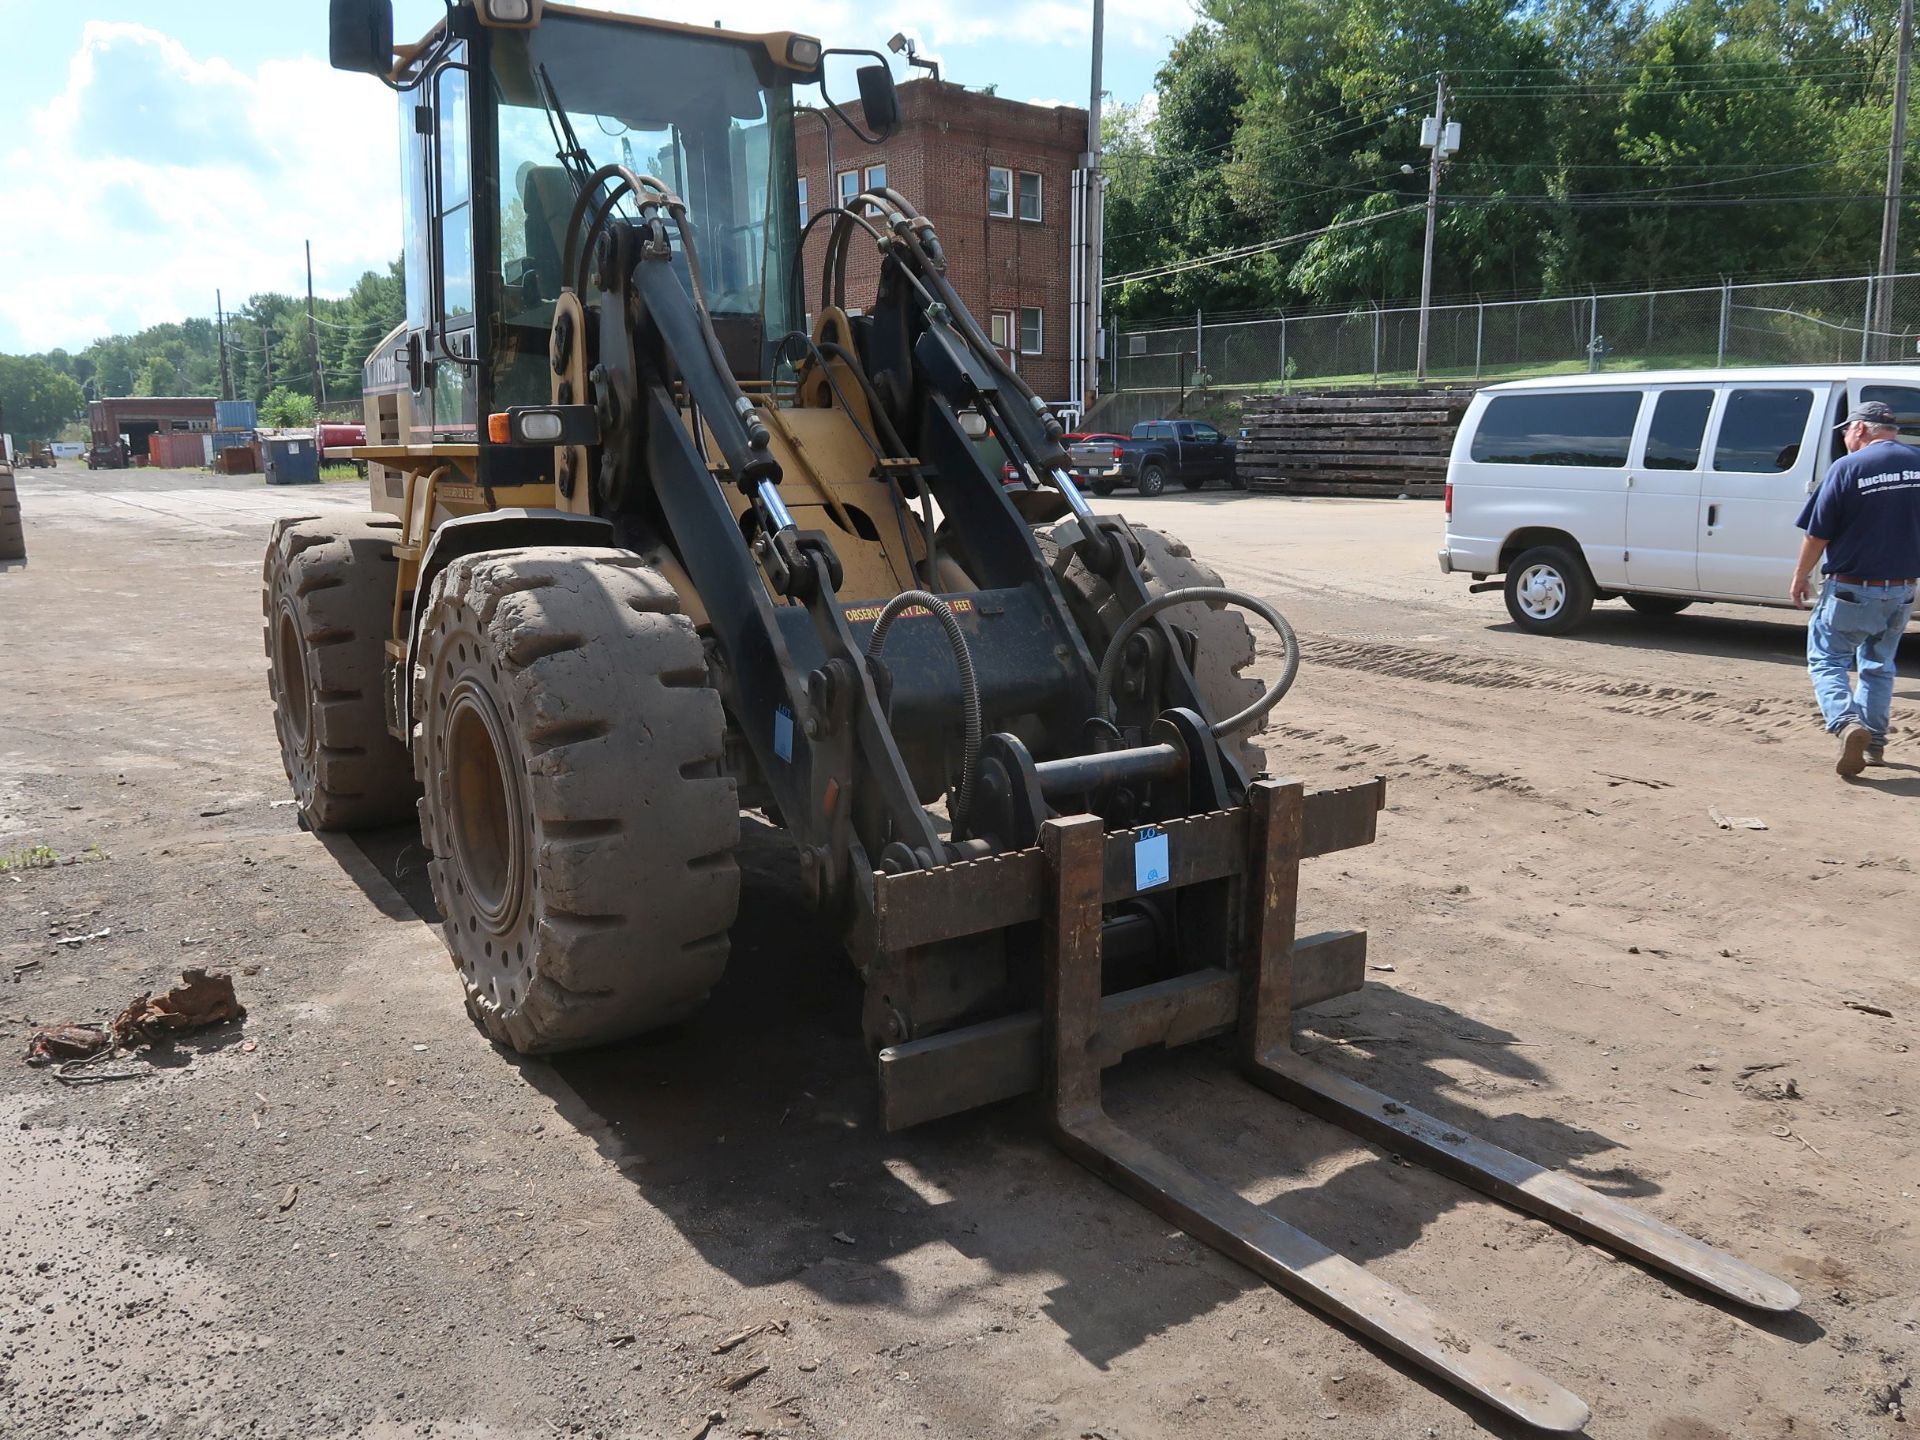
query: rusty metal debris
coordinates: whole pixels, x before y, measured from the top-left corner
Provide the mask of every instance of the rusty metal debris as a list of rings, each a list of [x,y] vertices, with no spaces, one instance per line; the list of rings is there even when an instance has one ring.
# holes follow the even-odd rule
[[[93,1026],[69,1023],[49,1027],[37,1032],[30,1038],[25,1058],[27,1064],[37,1066],[91,1058],[112,1045],[112,1036],[107,1030]]]
[[[177,1033],[244,1018],[246,1011],[238,1001],[230,975],[193,968],[182,971],[182,983],[157,998],[141,993],[111,1024],[115,1043],[126,1049],[155,1043]]]

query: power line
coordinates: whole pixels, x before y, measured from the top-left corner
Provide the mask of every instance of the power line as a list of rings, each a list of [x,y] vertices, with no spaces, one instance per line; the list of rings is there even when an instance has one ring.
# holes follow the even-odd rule
[[[1251,257],[1342,230],[1373,224],[1420,210],[1419,206],[1412,204],[1374,215],[1357,217],[1299,233],[1186,260],[1123,274],[1103,281],[1103,289],[1135,280],[1154,279]]]

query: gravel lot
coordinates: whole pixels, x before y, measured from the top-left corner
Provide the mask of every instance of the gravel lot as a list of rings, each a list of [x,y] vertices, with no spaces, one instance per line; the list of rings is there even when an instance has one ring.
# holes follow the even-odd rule
[[[28,1436],[512,1436],[1451,1437],[1508,1431],[1162,1223],[1052,1150],[1019,1104],[887,1137],[876,1132],[855,977],[833,944],[807,940],[795,873],[774,832],[750,833],[732,969],[710,1008],[678,1032],[553,1063],[513,1062],[472,1029],[435,933],[416,833],[322,840],[296,828],[271,731],[259,635],[259,551],[274,515],[362,507],[357,485],[281,491],[193,472],[23,472],[29,562],[0,565],[0,857],[0,1030],[15,1057],[38,1024],[104,1018],[193,964],[232,971],[249,1016],[100,1083],[74,1087],[13,1061],[0,1075],[0,1434]],[[1371,929],[1373,984],[1302,1019],[1301,1048],[1470,1130],[1574,1173],[1794,1281],[1803,1312],[1760,1323],[1364,1145],[1241,1084],[1206,1046],[1133,1061],[1108,1082],[1118,1118],[1581,1393],[1602,1439],[1900,1435],[1920,1319],[1916,1070],[1920,640],[1907,643],[1891,766],[1843,784],[1814,717],[1793,614],[1708,606],[1662,622],[1608,604],[1578,636],[1548,641],[1515,633],[1498,601],[1437,574],[1438,505],[1212,495],[1113,500],[1288,611],[1306,643],[1303,676],[1266,737],[1274,769],[1317,783],[1389,775],[1379,843],[1310,865],[1303,924]],[[1766,830],[1719,829],[1711,812],[1763,818]],[[61,863],[16,868],[41,845]]]

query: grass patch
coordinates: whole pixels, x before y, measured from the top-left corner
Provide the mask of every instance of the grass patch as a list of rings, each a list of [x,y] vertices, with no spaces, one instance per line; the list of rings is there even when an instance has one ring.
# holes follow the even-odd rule
[[[335,481],[361,479],[361,473],[355,463],[349,461],[322,464],[319,471],[319,478],[323,481]]]
[[[81,854],[63,857],[53,847],[43,844],[0,852],[0,874],[106,861],[113,857],[97,842],[92,842]]]
[[[43,844],[30,847],[17,848],[0,854],[0,873],[31,869],[52,868],[60,863],[60,855],[51,847]]]

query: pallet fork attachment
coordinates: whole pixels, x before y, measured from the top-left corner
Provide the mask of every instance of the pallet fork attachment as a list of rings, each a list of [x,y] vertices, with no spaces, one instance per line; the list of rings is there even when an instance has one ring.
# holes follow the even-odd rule
[[[1045,1070],[1042,1093],[1053,1138],[1075,1159],[1197,1238],[1404,1358],[1502,1412],[1545,1431],[1577,1433],[1590,1417],[1584,1401],[1487,1342],[1454,1328],[1424,1305],[1217,1182],[1178,1162],[1116,1124],[1102,1109],[1100,1072],[1112,1045],[1100,1033],[1115,998],[1101,995],[1101,916],[1111,890],[1102,822],[1096,816],[1045,821],[1041,835],[1048,881],[1043,913]],[[1250,787],[1236,1041],[1239,1067],[1254,1084],[1398,1153],[1419,1159],[1465,1184],[1731,1300],[1765,1311],[1792,1310],[1800,1299],[1792,1287],[1635,1209],[1306,1061],[1292,1050],[1294,922],[1306,812],[1299,783],[1262,780]],[[1376,786],[1334,793],[1357,811],[1380,804]]]

